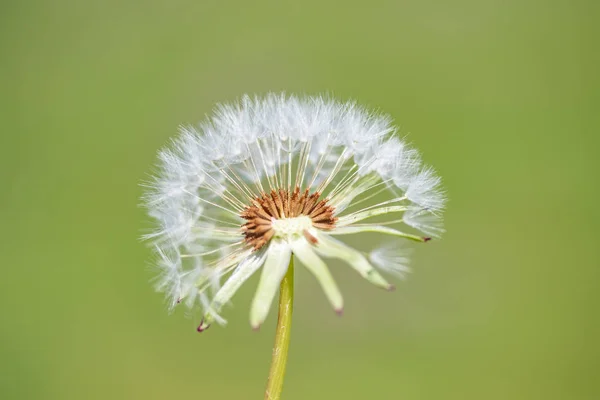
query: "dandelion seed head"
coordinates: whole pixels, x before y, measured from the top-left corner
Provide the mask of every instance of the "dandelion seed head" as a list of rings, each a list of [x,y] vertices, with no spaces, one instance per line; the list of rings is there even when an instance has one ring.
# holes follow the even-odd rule
[[[236,103],[218,105],[212,116],[197,126],[181,126],[179,135],[168,148],[160,152],[158,170],[144,197],[150,216],[156,220],[156,228],[144,237],[153,243],[156,250],[159,275],[156,279],[156,289],[165,293],[170,307],[181,305],[193,310],[199,309],[204,317],[199,331],[205,330],[212,322],[225,323],[220,313],[240,287],[259,269],[261,275],[250,313],[251,325],[256,328],[263,322],[292,255],[313,273],[335,311],[340,313],[344,305],[341,294],[323,258],[339,258],[374,285],[387,289],[392,287],[377,270],[398,275],[406,272],[407,256],[397,247],[377,249],[354,249],[335,237],[352,234],[379,234],[393,237],[399,242],[408,240],[423,242],[442,234],[441,216],[445,199],[440,179],[430,167],[423,165],[419,153],[398,136],[390,117],[369,111],[353,102],[341,102],[325,97],[299,97],[282,94],[270,94],[263,97],[244,96]],[[418,232],[404,232],[403,226]]]

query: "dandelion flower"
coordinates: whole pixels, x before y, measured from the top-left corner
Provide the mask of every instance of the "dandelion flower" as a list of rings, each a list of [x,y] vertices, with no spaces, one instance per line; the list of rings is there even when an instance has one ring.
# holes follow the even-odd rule
[[[388,290],[394,288],[379,271],[400,275],[407,271],[408,256],[401,240],[424,242],[443,233],[440,219],[445,197],[440,187],[440,179],[430,167],[424,166],[418,152],[399,139],[389,117],[371,112],[353,103],[338,102],[324,97],[297,97],[271,93],[265,97],[244,97],[237,103],[218,106],[212,116],[198,127],[183,127],[169,149],[161,151],[159,170],[145,197],[150,215],[157,220],[157,229],[148,235],[157,250],[160,273],[155,287],[166,294],[171,309],[180,303],[191,309],[200,309],[204,318],[198,331],[204,331],[212,322],[226,323],[221,314],[236,292],[251,276],[260,270],[260,279],[250,309],[250,324],[256,329],[263,323],[293,256],[315,276],[334,311],[342,313],[343,297],[327,266],[326,259],[339,259],[375,286]],[[379,248],[357,249],[344,243],[343,236],[369,233],[385,235],[394,241]]]

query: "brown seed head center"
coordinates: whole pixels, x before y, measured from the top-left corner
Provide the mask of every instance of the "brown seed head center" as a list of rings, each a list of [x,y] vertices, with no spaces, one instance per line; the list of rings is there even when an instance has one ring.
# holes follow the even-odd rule
[[[320,200],[321,193],[317,192],[310,195],[308,189],[302,194],[297,186],[294,191],[282,189],[278,191],[272,190],[270,194],[264,193],[259,197],[252,200],[251,204],[243,210],[240,216],[247,221],[242,228],[246,243],[250,245],[257,251],[264,245],[276,234],[271,222],[278,219],[286,219],[306,216],[310,218],[313,227],[325,230],[334,229],[337,219],[334,215],[335,208],[328,204],[327,198]],[[316,238],[306,230],[302,233],[311,243],[316,244]]]

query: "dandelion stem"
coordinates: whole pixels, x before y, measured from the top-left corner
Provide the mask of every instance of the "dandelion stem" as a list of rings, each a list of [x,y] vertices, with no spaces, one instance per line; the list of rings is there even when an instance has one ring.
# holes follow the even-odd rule
[[[279,304],[279,312],[270,370],[265,395],[265,400],[279,400],[281,396],[288,355],[293,310],[294,284],[293,255],[290,259],[289,267],[286,274],[281,282]]]

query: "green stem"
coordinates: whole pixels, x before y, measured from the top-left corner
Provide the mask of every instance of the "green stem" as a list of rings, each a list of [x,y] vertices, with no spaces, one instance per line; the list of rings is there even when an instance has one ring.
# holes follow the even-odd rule
[[[271,366],[269,374],[265,396],[265,400],[279,400],[282,392],[284,376],[286,371],[286,365],[290,340],[291,325],[293,310],[294,284],[293,255],[290,259],[289,267],[286,274],[281,282],[280,288],[279,307],[279,312],[274,345],[273,349]]]

